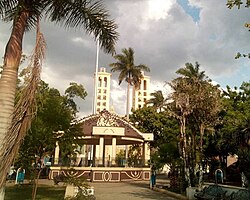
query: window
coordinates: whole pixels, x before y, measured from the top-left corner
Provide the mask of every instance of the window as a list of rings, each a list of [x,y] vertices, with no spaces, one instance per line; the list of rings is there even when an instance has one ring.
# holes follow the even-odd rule
[[[107,77],[104,77],[104,87],[107,87]]]
[[[99,76],[98,83],[98,87],[101,87],[101,81],[102,81],[100,77]]]
[[[145,79],[143,82],[143,87],[145,91],[147,88],[147,83]]]

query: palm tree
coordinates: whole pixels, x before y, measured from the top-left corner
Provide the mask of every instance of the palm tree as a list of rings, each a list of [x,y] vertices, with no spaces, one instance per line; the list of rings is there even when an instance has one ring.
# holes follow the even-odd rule
[[[118,54],[113,57],[118,61],[110,64],[111,70],[111,72],[120,72],[118,79],[119,81],[119,85],[121,84],[124,79],[128,84],[127,85],[127,99],[126,112],[127,120],[129,120],[129,108],[130,90],[130,86],[135,86],[135,88],[138,88],[140,84],[143,77],[142,71],[150,72],[149,71],[151,70],[147,66],[142,64],[138,65],[135,65],[134,60],[134,51],[131,47],[127,49],[126,48],[122,49],[122,54]]]
[[[191,186],[190,173],[188,164],[187,145],[186,125],[188,116],[193,112],[192,95],[195,91],[194,89],[196,86],[196,82],[198,86],[203,80],[206,76],[204,71],[200,72],[199,68],[200,66],[197,61],[194,67],[192,63],[186,63],[184,67],[177,70],[176,73],[180,75],[181,76],[175,79],[169,84],[174,91],[172,94],[173,99],[176,103],[176,107],[180,108],[180,112],[175,116],[179,119],[180,123],[180,141],[181,139],[180,146],[180,151],[183,158],[183,162],[185,171],[185,178],[189,187]]]
[[[197,62],[195,62],[195,66],[194,67],[192,63],[186,63],[184,68],[181,68],[176,71],[176,73],[185,77],[186,78],[196,78],[200,80],[204,80],[202,79],[206,78],[205,71],[201,71],[200,73],[200,64]]]
[[[152,93],[151,94],[152,98],[147,101],[147,104],[152,104],[153,107],[157,109],[159,109],[160,113],[162,110],[162,108],[163,110],[166,104],[167,99],[166,98],[165,99],[161,90],[157,90],[159,91],[156,91]]]
[[[0,17],[5,21],[12,22],[12,29],[9,40],[5,48],[4,61],[0,82],[0,156],[4,154],[3,144],[5,143],[5,137],[12,120],[12,115],[14,108],[14,102],[16,90],[17,75],[22,53],[22,43],[25,31],[31,30],[34,27],[36,27],[37,21],[44,16],[46,16],[46,20],[72,28],[81,27],[89,34],[93,34],[95,38],[99,38],[100,44],[106,53],[114,53],[115,49],[114,46],[118,37],[117,26],[113,20],[109,19],[108,12],[104,9],[102,4],[100,1],[94,2],[90,0],[9,0],[0,0]],[[4,190],[1,184],[0,189],[0,200],[3,200]],[[0,163],[2,163],[0,158]]]
[[[189,167],[185,161],[188,156],[186,152],[187,148],[187,138],[186,129],[187,119],[192,120],[193,125],[199,129],[199,142],[198,142],[200,154],[198,155],[202,156],[203,150],[203,138],[205,130],[212,127],[217,121],[218,113],[220,110],[220,92],[217,86],[212,85],[210,79],[206,76],[204,71],[200,71],[198,62],[196,62],[194,67],[191,63],[186,63],[184,68],[181,68],[175,72],[181,76],[173,80],[170,85],[174,91],[172,94],[172,98],[176,103],[176,105],[179,109],[177,116],[180,121],[180,137],[182,140],[182,154],[186,171],[186,180],[188,181],[188,185],[190,186]],[[192,151],[192,155],[196,165],[197,163],[200,168],[199,187],[201,187],[203,174],[202,171],[202,165],[201,161],[197,159],[196,146],[197,139],[196,130],[192,132],[191,137]]]

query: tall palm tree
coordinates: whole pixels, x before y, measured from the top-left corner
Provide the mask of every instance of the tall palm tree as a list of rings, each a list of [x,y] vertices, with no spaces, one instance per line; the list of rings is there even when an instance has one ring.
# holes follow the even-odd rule
[[[193,125],[199,129],[198,131],[192,131],[191,138],[192,152],[192,156],[194,160],[194,164],[198,164],[200,168],[199,181],[199,187],[201,187],[202,181],[202,176],[203,176],[201,159],[195,159],[199,157],[196,151],[196,146],[199,145],[199,155],[202,156],[203,150],[203,138],[205,130],[206,129],[211,127],[217,122],[218,114],[220,110],[220,92],[217,86],[212,85],[210,79],[206,76],[204,71],[200,71],[198,62],[196,62],[194,67],[191,63],[186,63],[184,68],[181,68],[175,72],[181,76],[173,80],[170,85],[174,91],[172,94],[172,98],[176,103],[176,105],[179,109],[177,118],[180,120],[180,137],[182,140],[182,155],[184,163],[186,174],[185,173],[187,182],[190,187],[190,176],[188,162],[185,160],[189,157],[186,152],[187,148],[187,138],[186,129],[187,119],[192,120]],[[199,130],[199,141],[197,141],[197,133]],[[194,168],[197,165],[193,165]]]
[[[130,90],[130,86],[134,86],[138,88],[140,84],[143,77],[142,71],[144,71],[149,72],[150,70],[148,66],[142,64],[138,65],[135,65],[134,60],[134,50],[131,48],[125,49],[127,48],[123,48],[122,50],[122,54],[118,54],[113,57],[118,61],[110,64],[111,70],[111,72],[120,72],[118,79],[119,81],[119,85],[125,80],[127,83],[127,99],[126,112],[127,120],[129,120],[129,108]]]
[[[200,71],[200,64],[197,62],[195,62],[195,66],[194,67],[192,63],[187,63],[186,62],[185,67],[181,68],[176,71],[176,73],[182,76],[182,77],[179,78],[184,78],[190,81],[201,81],[207,78],[206,74],[205,76],[205,71]]]
[[[167,99],[166,98],[165,99],[161,90],[157,90],[159,91],[156,91],[152,93],[151,94],[152,98],[147,101],[147,104],[152,104],[152,106],[161,112],[164,108],[166,104]]]
[[[25,32],[35,27],[37,20],[46,15],[45,19],[71,28],[79,27],[84,29],[89,34],[93,34],[95,38],[99,37],[100,44],[106,53],[114,53],[115,49],[114,46],[118,37],[117,26],[113,20],[109,18],[108,12],[104,9],[101,1],[94,2],[90,0],[13,0],[0,0],[0,18],[8,22],[12,22],[12,28],[9,40],[5,48],[4,63],[0,81],[0,155],[4,154],[3,144],[5,143],[4,139],[12,120],[12,115],[14,108],[14,102],[16,90],[17,75],[22,53],[22,43]],[[4,190],[0,186],[0,200],[3,199]],[[0,163],[3,164],[1,160]]]

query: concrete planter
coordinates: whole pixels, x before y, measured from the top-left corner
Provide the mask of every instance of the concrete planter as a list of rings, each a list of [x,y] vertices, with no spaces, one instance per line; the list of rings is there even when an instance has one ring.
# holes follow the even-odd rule
[[[186,190],[186,195],[188,199],[189,200],[195,200],[196,198],[195,199],[194,195],[196,192],[198,188],[199,187],[187,187]]]

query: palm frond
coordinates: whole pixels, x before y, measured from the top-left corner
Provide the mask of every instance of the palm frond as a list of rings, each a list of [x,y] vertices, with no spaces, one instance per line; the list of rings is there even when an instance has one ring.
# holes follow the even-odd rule
[[[126,80],[128,82],[127,78],[127,74],[125,70],[122,71],[121,70],[118,78],[119,82],[119,86],[121,84],[123,80]]]
[[[16,6],[18,2],[18,0],[1,0],[0,3],[0,16],[1,18],[5,18],[6,14],[6,11],[11,10],[16,7]]]
[[[118,26],[115,24],[114,20],[109,19],[109,15],[107,11],[103,6],[102,1],[98,1],[94,2],[86,0],[68,0],[58,1],[55,0],[51,1],[47,1],[46,8],[46,16],[57,23],[59,23],[67,27],[83,27],[88,34],[94,34],[95,38],[99,38],[100,44],[104,51],[108,53],[115,53],[115,44],[119,34],[116,30]]]
[[[150,72],[150,68],[148,66],[141,64],[135,67],[141,70],[146,72]]]
[[[39,26],[38,24],[37,35],[37,39],[36,46],[34,51],[29,65],[33,66],[31,75],[30,76],[30,80],[23,90],[20,98],[14,109],[12,122],[7,134],[6,135],[3,149],[4,149],[3,153],[0,157],[1,162],[5,164],[0,165],[0,187],[2,187],[5,182],[6,175],[18,152],[20,145],[31,125],[32,119],[34,118],[36,111],[36,99],[35,99],[39,82],[40,82],[40,72],[42,64],[42,60],[44,59],[45,53],[45,41],[43,36],[39,30]]]
[[[30,2],[30,1],[21,0],[19,1],[13,1],[12,4],[5,9],[4,10],[4,15],[3,19],[8,22],[12,21],[16,19],[24,13],[25,13],[29,16],[27,22],[25,29],[28,30],[29,30],[32,28],[36,27],[38,18],[39,19],[42,18],[42,12],[44,11],[45,7],[44,2],[45,0],[38,1],[34,1]]]

